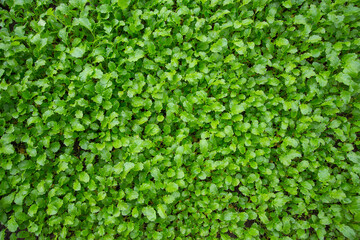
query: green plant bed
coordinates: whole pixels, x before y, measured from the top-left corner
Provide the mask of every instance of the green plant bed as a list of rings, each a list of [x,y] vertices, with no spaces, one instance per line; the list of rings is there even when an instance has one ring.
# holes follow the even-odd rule
[[[108,0],[72,0],[68,1],[30,0],[0,0],[0,239],[307,239],[360,239],[360,155],[359,151],[360,113],[360,10],[358,1],[251,0],[156,0],[152,1]]]

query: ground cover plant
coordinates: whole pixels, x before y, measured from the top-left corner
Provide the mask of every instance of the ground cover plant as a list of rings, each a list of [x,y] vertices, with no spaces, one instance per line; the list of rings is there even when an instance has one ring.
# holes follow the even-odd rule
[[[359,87],[360,17],[359,0],[318,1],[302,0],[273,1],[269,0],[150,0],[78,0],[62,1],[36,0],[0,0],[0,239],[276,239],[360,239],[360,155],[359,151],[360,111]]]

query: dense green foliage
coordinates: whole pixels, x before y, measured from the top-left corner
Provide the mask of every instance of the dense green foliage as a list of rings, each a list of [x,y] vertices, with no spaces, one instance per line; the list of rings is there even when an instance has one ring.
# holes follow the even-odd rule
[[[193,239],[360,239],[360,155],[359,151],[360,113],[360,10],[358,0],[313,1],[309,0],[211,0],[100,0],[0,0],[0,225],[0,239]]]

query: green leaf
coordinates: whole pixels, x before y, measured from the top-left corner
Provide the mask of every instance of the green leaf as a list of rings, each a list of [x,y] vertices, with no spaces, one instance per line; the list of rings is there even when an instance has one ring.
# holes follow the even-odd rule
[[[124,163],[123,162],[119,162],[119,163],[115,165],[113,170],[115,174],[119,174],[123,171],[123,167]]]
[[[145,56],[145,52],[139,49],[137,49],[131,54],[130,55],[128,61],[131,62],[135,62],[144,57]]]
[[[255,228],[253,228],[253,227],[249,229],[249,234],[252,236],[258,236],[259,235],[259,231]]]
[[[232,136],[234,134],[233,130],[231,126],[226,126],[224,129],[225,134],[229,136]]]
[[[84,131],[85,129],[85,128],[80,122],[78,119],[74,119],[71,123],[72,126],[75,131]]]
[[[28,214],[30,217],[34,217],[38,210],[38,205],[35,204],[31,205],[31,206],[28,211]]]
[[[146,208],[145,206],[142,210],[142,212],[146,218],[150,221],[155,221],[156,219],[156,212],[152,207],[148,206]]]
[[[75,180],[75,182],[73,184],[73,189],[76,191],[80,191],[81,189],[81,185],[79,181]]]
[[[204,139],[201,139],[199,145],[200,145],[200,149],[201,153],[207,153],[208,151],[208,141]]]
[[[276,46],[280,46],[279,47],[283,46],[287,46],[289,45],[289,41],[287,39],[283,38],[278,38],[275,42]]]
[[[239,217],[240,221],[244,221],[244,222],[248,220],[249,216],[246,212],[241,212],[240,214],[239,212]]]
[[[50,215],[54,215],[58,212],[58,208],[57,210],[56,206],[50,204],[47,209],[47,214]]]
[[[69,0],[70,5],[77,8],[82,9],[83,9],[87,1],[88,0]]]
[[[336,227],[346,238],[351,240],[353,239],[357,239],[357,236],[355,231],[350,227],[344,224],[338,224],[340,225],[336,225]]]
[[[354,77],[358,76],[358,74],[360,71],[360,61],[357,54],[353,53],[349,53],[351,54],[347,54],[344,58],[344,73]]]
[[[303,115],[307,115],[311,113],[312,112],[312,108],[307,104],[301,104],[300,106],[300,110]]]
[[[37,158],[37,164],[41,165],[39,166],[44,166],[46,162],[46,153],[42,154]]]
[[[234,213],[230,211],[226,211],[224,214],[224,221],[229,221],[233,220],[234,216]]]
[[[360,162],[360,154],[358,154],[355,152],[352,151],[348,153],[347,156],[349,160],[356,164],[359,164]]]
[[[145,128],[145,134],[151,136],[153,136],[157,134],[161,131],[158,125],[154,124],[148,124]]]
[[[86,28],[91,32],[92,32],[92,25],[89,19],[87,18],[83,18],[84,17],[80,18],[75,18],[74,21],[74,25],[80,25]]]
[[[15,151],[14,147],[10,144],[6,144],[8,145],[3,146],[1,150],[2,153],[9,155],[9,154],[13,154]]]
[[[302,156],[301,153],[293,149],[291,150],[286,154],[281,156],[280,157],[279,159],[280,161],[283,165],[288,166],[290,165],[293,159],[298,158]]]
[[[346,198],[346,194],[340,189],[335,189],[330,192],[330,197],[331,197],[338,200],[342,200]]]
[[[124,165],[124,171],[127,172],[128,172],[135,167],[135,164],[131,162],[125,162]]]
[[[81,172],[79,175],[79,180],[85,183],[88,183],[90,179],[89,175],[85,172]]]
[[[136,206],[132,211],[132,215],[135,219],[136,218],[139,216],[139,212]]]
[[[273,202],[274,206],[274,207],[278,208],[282,208],[288,201],[288,199],[284,197],[278,196],[280,197],[276,197]]]
[[[178,189],[178,185],[176,183],[172,182],[171,182],[169,183],[168,183],[166,187],[166,191],[172,193],[172,192],[176,192]]]
[[[223,51],[223,49],[227,48],[228,42],[226,38],[222,38],[220,39],[212,45],[210,49],[211,51],[216,53],[219,52]]]
[[[346,85],[349,86],[351,85],[353,81],[352,80],[350,75],[346,74],[341,72],[342,73],[337,74],[335,77],[336,81],[337,81]]]
[[[322,182],[326,182],[330,180],[330,173],[328,168],[322,167],[324,168],[319,169],[318,176],[320,181]]]
[[[161,204],[160,203],[157,207],[157,211],[160,217],[164,219],[164,218],[168,217],[167,216],[164,206]]]
[[[351,199],[351,203],[349,204],[349,208],[352,213],[356,214],[360,214],[360,197],[356,196],[357,197],[352,197]]]
[[[118,5],[122,10],[123,8],[123,10],[127,8],[131,2],[131,0],[118,0]]]
[[[282,1],[282,5],[286,8],[291,8],[292,6],[292,0],[287,0],[283,2]]]
[[[77,47],[73,48],[70,52],[71,56],[76,57],[74,58],[79,58],[83,57],[83,56],[85,53],[86,52],[84,47]]]
[[[10,232],[16,232],[19,226],[17,222],[16,221],[14,216],[12,216],[7,223],[7,227]]]

